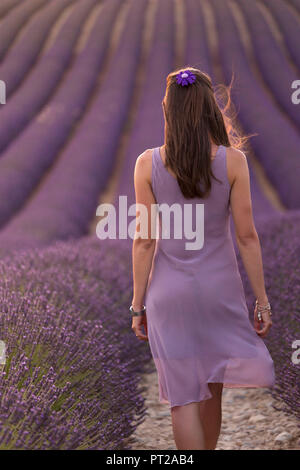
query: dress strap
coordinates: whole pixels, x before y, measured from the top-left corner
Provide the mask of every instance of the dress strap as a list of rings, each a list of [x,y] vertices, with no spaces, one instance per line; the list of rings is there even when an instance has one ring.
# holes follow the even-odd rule
[[[220,165],[222,169],[222,178],[226,185],[229,191],[231,187],[230,184],[228,177],[227,164],[227,147],[221,144],[217,152],[216,158],[219,158],[220,160]]]
[[[157,172],[158,163],[158,158],[160,158],[159,153],[159,147],[157,147],[152,150],[152,173],[151,182],[154,195],[156,194],[156,190]]]

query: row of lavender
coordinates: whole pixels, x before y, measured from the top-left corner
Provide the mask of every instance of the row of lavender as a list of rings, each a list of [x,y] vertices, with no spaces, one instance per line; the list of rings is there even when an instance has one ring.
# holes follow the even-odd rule
[[[291,125],[295,124],[300,127],[300,115],[298,107],[294,105],[291,99],[291,84],[299,78],[298,70],[293,66],[275,38],[265,17],[261,14],[257,3],[244,0],[239,0],[237,3],[241,8],[243,12],[251,34],[251,41],[253,45],[255,54],[260,71],[267,84],[281,107],[283,112],[286,113],[287,119],[291,119]],[[300,35],[300,24],[298,33]]]
[[[290,0],[290,1],[295,7],[300,14],[300,0]]]
[[[128,252],[121,249],[116,242],[108,241],[101,243],[97,240],[87,238],[73,244],[60,242],[50,248],[20,252],[0,261],[1,282],[0,287],[0,337],[5,339],[7,347],[7,361],[0,375],[0,449],[117,449],[128,448],[127,439],[145,415],[145,405],[138,386],[140,373],[145,372],[150,356],[146,343],[137,342],[128,324],[128,316],[124,310],[124,304],[129,305],[131,293],[131,281],[128,275]]]
[[[300,69],[300,57],[298,45],[299,31],[299,21],[297,13],[297,8],[295,12],[282,0],[264,0],[263,4],[270,12],[272,16],[277,24],[280,31],[289,54],[292,62]],[[300,13],[300,7],[299,0],[289,0],[290,2],[294,2],[296,8],[296,2],[298,2],[298,13]]]
[[[257,225],[262,247],[266,286],[272,306],[273,316],[273,325],[270,333],[266,340],[266,344],[275,363],[276,381],[272,394],[278,401],[277,407],[295,416],[300,419],[300,385],[299,362],[299,349],[300,327],[300,266],[299,262],[300,256],[300,211],[289,211],[284,214],[267,217],[265,221]],[[240,258],[239,263],[243,281],[245,287],[248,306],[253,312],[254,302],[254,296]]]
[[[1,189],[7,191],[5,203],[10,209],[27,196],[64,143],[74,120],[80,118],[78,130],[73,140],[66,143],[57,163],[49,174],[37,195],[20,215],[24,214],[22,221],[28,229],[28,240],[22,232],[14,233],[14,225],[9,224],[1,234],[4,260],[0,263],[1,277],[1,308],[0,337],[7,344],[7,360],[1,381],[0,428],[0,449],[116,449],[129,446],[125,442],[145,414],[144,401],[138,389],[139,375],[149,363],[150,353],[145,344],[137,342],[131,330],[127,309],[131,296],[128,251],[123,252],[120,244],[100,243],[98,239],[81,239],[78,243],[60,244],[45,250],[24,250],[27,244],[36,247],[64,237],[79,236],[86,232],[100,193],[114,164],[107,156],[114,154],[119,137],[125,122],[127,110],[135,82],[135,72],[138,64],[146,2],[127,2],[125,22],[132,18],[130,29],[124,28],[115,54],[107,69],[103,84],[95,90],[95,84],[102,66],[111,30],[118,16],[117,12],[122,2],[115,0],[105,3],[86,41],[85,46],[64,78],[62,85],[37,120],[32,122],[2,155],[3,171]],[[83,19],[85,10],[82,2],[73,11],[73,17]],[[28,224],[36,218],[43,232]],[[20,252],[8,253],[8,248],[21,248]],[[67,25],[60,34],[68,33]],[[98,132],[101,119],[103,132]],[[46,81],[39,86],[45,90]],[[7,219],[13,213],[7,210]]]
[[[111,449],[122,448],[126,439],[144,416],[144,404],[137,392],[137,374],[143,372],[149,360],[149,350],[132,335],[128,327],[128,319],[123,306],[130,301],[131,283],[128,273],[128,250],[123,251],[117,241],[100,242],[86,237],[74,244],[60,242],[50,248],[18,252],[0,262],[1,279],[6,280],[0,285],[1,312],[1,332],[8,345],[8,359],[0,383],[1,398],[0,419],[0,449],[54,449]],[[297,367],[291,362],[292,348],[300,318],[298,295],[300,274],[298,261],[299,257],[300,213],[295,212],[268,220],[268,224],[259,228],[263,248],[267,287],[272,299],[274,315],[282,321],[275,321],[271,335],[267,342],[276,364],[277,380],[274,396],[281,399],[279,407],[284,403],[287,411],[297,413],[300,394]],[[245,275],[249,306],[253,306],[253,297]]]
[[[2,60],[4,55],[7,53],[9,47],[14,40],[16,36],[27,21],[31,19],[33,14],[41,8],[46,2],[46,0],[34,0],[30,2],[23,2],[20,4],[19,0],[16,0],[15,4],[19,3],[19,5],[15,8],[10,9],[9,7],[14,7],[12,1],[7,1],[6,4],[2,1],[0,5],[0,17],[6,15],[1,25],[0,34],[0,59]]]
[[[28,75],[24,77],[20,85],[9,98],[6,105],[1,111],[2,124],[0,130],[0,142],[1,162],[3,157],[10,158],[3,150],[17,137],[29,122],[34,122],[34,118],[36,114],[49,99],[53,91],[64,77],[64,73],[68,68],[71,59],[74,52],[74,46],[76,43],[82,27],[91,10],[96,3],[96,0],[86,0],[82,3],[74,4],[71,13],[56,36],[53,43],[44,53],[32,69]],[[5,60],[0,71],[0,76],[5,76],[5,72],[9,67],[8,60]],[[11,79],[9,76],[7,84],[12,84]],[[17,142],[20,147],[19,139]]]
[[[1,195],[0,202],[0,225],[6,224],[15,213],[20,211],[2,233],[3,247],[10,238],[12,247],[20,242],[23,246],[39,243],[47,243],[54,239],[82,235],[87,229],[96,207],[98,195],[104,187],[113,167],[117,142],[126,118],[134,82],[134,74],[138,60],[138,45],[141,41],[133,34],[127,38],[127,43],[133,42],[131,50],[122,42],[112,61],[107,77],[96,96],[94,90],[96,77],[101,66],[116,8],[121,2],[108,2],[104,4],[97,24],[90,35],[86,46],[76,59],[61,84],[57,85],[65,67],[68,63],[74,44],[75,33],[87,12],[88,7],[94,4],[94,0],[85,0],[85,3],[74,4],[72,13],[51,47],[45,54],[2,112],[2,128],[0,146],[5,147],[16,134],[26,125],[25,129],[8,147],[0,160]],[[186,18],[190,33],[187,37],[186,62],[201,67],[213,75],[204,28],[203,13],[200,3],[192,0],[185,3]],[[283,131],[291,131],[292,139],[288,141],[289,157],[282,165],[293,175],[280,184],[293,200],[294,191],[287,191],[289,181],[296,179],[295,172],[290,170],[295,158],[295,147],[300,139],[283,117]],[[271,210],[270,204],[260,193],[250,167],[256,214]],[[270,166],[273,158],[279,158],[279,151],[275,144],[271,159],[263,146],[267,140],[259,136],[252,142],[259,157],[263,156]],[[263,132],[263,125],[268,127],[268,134],[273,133],[268,121],[260,119],[255,128],[254,122],[247,123],[243,116],[257,113],[243,107],[240,115],[247,132],[251,132],[256,128]],[[123,62],[118,62],[118,57],[122,57],[125,70],[128,50],[128,61],[133,61],[120,85],[113,83],[110,77],[118,74]],[[128,175],[132,174],[132,160],[138,151],[152,144],[141,137],[142,144],[136,147],[135,138],[127,170]],[[27,205],[23,205],[57,156],[57,161]],[[161,127],[157,134],[161,137],[163,126],[160,102],[156,108],[157,118],[150,121]],[[129,13],[135,20],[138,35],[140,16],[137,8]],[[121,104],[122,113],[106,104],[113,99]],[[164,66],[161,70],[161,84],[170,68]],[[154,78],[144,87],[157,93],[154,87]],[[274,107],[269,112],[274,112],[279,124],[281,116]],[[93,98],[92,106],[84,113],[91,94]],[[104,116],[98,116],[104,107],[111,110]],[[57,55],[62,62],[51,69]],[[81,180],[78,187],[84,189],[79,195],[76,182],[77,177]],[[248,70],[244,74],[240,65],[239,80],[243,79]],[[70,141],[70,132],[75,122],[77,126]],[[29,122],[42,105],[46,105],[36,117]],[[236,61],[240,61],[243,50],[238,50]],[[49,99],[53,86],[57,86],[56,93]],[[42,72],[45,79],[38,84],[38,78]],[[61,188],[57,191],[57,181],[63,181]],[[96,126],[102,127],[101,132],[91,130]],[[69,175],[70,184],[65,188],[65,181]],[[81,210],[84,197],[86,206],[85,211]],[[151,97],[148,106],[151,111],[153,101]],[[93,139],[94,149],[88,139],[89,135]],[[147,118],[142,116],[137,122],[142,122]],[[202,28],[197,28],[198,22],[202,22]],[[220,40],[224,39],[220,30]],[[227,35],[230,27],[224,30]],[[88,184],[82,185],[85,178]],[[252,89],[256,94],[254,82]],[[262,101],[259,108],[264,109]],[[147,106],[141,105],[142,111]]]
[[[0,7],[0,18],[6,15],[12,8],[18,4],[19,0],[2,0]]]
[[[97,19],[85,45],[65,74],[61,85],[57,86],[60,77],[72,54],[75,40],[90,9],[96,2],[92,0],[76,6],[61,30],[52,46],[29,77],[13,96],[1,113],[3,121],[0,131],[0,141],[3,146],[24,126],[28,124],[19,137],[14,139],[9,147],[2,154],[0,160],[0,225],[3,226],[15,212],[19,209],[51,165],[67,139],[74,123],[81,118],[92,94],[105,57],[111,31],[115,18],[117,9],[121,4],[120,0],[115,0],[106,5]],[[57,87],[56,91],[51,98],[38,114],[32,120],[32,115],[44,104],[53,87]],[[13,193],[11,188],[18,188]]]
[[[300,138],[298,130],[290,123],[285,114],[281,113],[276,104],[256,76],[246,55],[233,14],[229,6],[229,2],[221,0],[212,0],[212,4],[217,26],[219,38],[219,54],[222,67],[227,83],[231,81],[233,71],[235,75],[235,85],[233,89],[233,99],[239,112],[239,118],[246,132],[250,134],[257,133],[251,142],[256,155],[264,167],[269,178],[277,190],[283,203],[290,209],[299,207],[300,194],[299,181],[300,162],[299,158]]]
[[[81,240],[76,246],[62,244],[52,249],[14,255],[7,265],[2,266],[4,278],[9,280],[1,295],[4,300],[3,311],[11,311],[4,324],[9,350],[16,340],[12,333],[23,330],[24,319],[20,313],[30,301],[34,309],[27,312],[36,321],[37,313],[47,313],[41,319],[43,328],[36,329],[30,322],[24,344],[19,339],[24,358],[16,350],[10,356],[14,366],[6,371],[11,388],[3,390],[2,422],[7,423],[2,429],[1,441],[3,448],[76,448],[80,446],[76,433],[83,423],[80,441],[85,448],[109,448],[108,436],[114,448],[122,446],[124,437],[132,431],[129,420],[122,422],[125,395],[130,393],[136,398],[136,374],[139,370],[133,361],[130,373],[126,366],[126,357],[132,357],[122,342],[124,356],[113,343],[113,355],[120,360],[111,377],[105,365],[110,363],[104,353],[110,347],[103,338],[103,350],[99,350],[99,337],[92,338],[93,356],[104,354],[100,364],[106,374],[100,387],[99,368],[94,382],[84,367],[83,356],[78,352],[74,366],[80,377],[86,377],[81,387],[75,379],[72,387],[62,381],[59,369],[60,363],[56,363],[48,344],[56,344],[64,326],[62,321],[57,325],[55,321],[58,309],[61,317],[66,310],[65,325],[67,343],[62,340],[63,348],[71,342],[70,349],[62,349],[60,355],[67,360],[63,365],[68,368],[68,358],[80,344],[84,348],[90,339],[81,321],[89,298],[93,299],[87,315],[88,319],[100,321],[105,318],[113,321],[113,312],[118,312],[121,324],[107,323],[106,338],[116,329],[121,342],[120,332],[124,333],[132,350],[134,337],[128,328],[127,306],[130,288],[127,259],[126,264],[127,274],[114,283],[111,267],[118,263],[110,258],[112,245],[105,244],[100,258],[96,258],[101,242]],[[96,94],[90,99],[103,59],[103,54],[119,1],[104,3],[99,20],[91,32],[84,52],[77,57],[61,86],[36,121],[32,122],[3,154],[4,161],[14,161],[17,171],[12,173],[11,186],[20,196],[7,192],[5,202],[9,207],[10,199],[19,201],[6,215],[5,223],[31,192],[47,168],[54,162],[54,166],[26,205],[1,233],[1,245],[4,249],[42,246],[58,238],[79,237],[86,232],[95,211],[99,194],[104,188],[113,167],[118,141],[125,124],[135,82],[147,1],[129,3],[126,19],[131,25],[122,32],[119,45]],[[174,2],[168,0],[157,4],[154,20],[154,28],[139,107],[125,158],[126,162],[117,194],[127,194],[133,203],[133,168],[137,154],[162,140],[163,122],[160,104],[164,88],[164,78],[174,67],[174,26],[169,18],[174,18]],[[196,27],[202,16],[201,4],[195,0],[186,0],[186,19],[189,27],[185,62],[212,70],[204,29]],[[271,208],[252,178],[253,192],[256,203],[256,213],[265,214]],[[41,349],[46,359],[43,363],[54,364],[54,371],[37,369],[42,366],[36,359]],[[127,385],[118,384],[114,381],[118,374],[123,377],[129,376],[133,382],[132,389]],[[78,116],[80,120],[72,141],[65,142],[70,130]],[[75,404],[74,420],[66,413],[71,402]],[[61,285],[61,278],[52,266],[59,266],[66,280]],[[41,396],[35,403],[25,399],[34,389],[33,398]],[[97,397],[103,389],[103,407],[97,405]],[[8,412],[15,397],[16,407],[11,419]],[[75,6],[73,12],[75,19],[80,13],[84,7]],[[81,90],[80,79],[88,81],[88,90]],[[98,264],[99,269],[91,280],[89,271]],[[19,379],[16,369],[21,360],[24,364]],[[45,332],[40,346],[36,338],[39,331]],[[71,339],[74,324],[78,326],[78,335]],[[26,367],[35,374],[33,381],[26,373]],[[130,401],[127,412],[132,416],[134,405]],[[115,433],[119,425],[123,432],[118,440]],[[92,358],[86,369],[94,370],[95,364]],[[109,288],[113,285],[119,297],[118,301]],[[64,143],[65,145],[57,161],[53,161]],[[46,82],[41,85],[41,94],[49,86]],[[95,416],[95,421],[85,421],[86,416]],[[143,350],[145,362],[149,359],[148,351]],[[39,429],[46,433],[44,442],[40,436]],[[99,281],[103,290],[93,296],[99,287]],[[20,433],[15,437],[15,422]],[[115,390],[111,402],[106,399]],[[93,329],[96,324],[89,323],[88,328]],[[15,181],[15,174],[24,175]],[[279,348],[277,364],[282,355]],[[52,390],[49,385],[54,380],[55,385]],[[289,388],[285,400],[291,397]],[[87,401],[79,402],[87,394]],[[95,317],[89,317],[94,308]],[[45,103],[41,100],[36,109]],[[46,273],[40,280],[40,272]],[[55,392],[53,403],[51,392]]]
[[[117,1],[104,3],[99,22],[95,23],[86,48],[78,59],[79,63],[74,73],[92,74],[87,82],[90,86],[84,90],[85,83],[75,83],[71,76],[69,83],[59,93],[57,105],[61,105],[62,96],[66,101],[61,117],[56,114],[47,121],[45,132],[40,135],[41,122],[34,129],[31,125],[20,138],[27,143],[29,165],[24,158],[24,144],[19,147],[16,141],[18,155],[16,158],[21,170],[13,173],[13,178],[19,173],[18,179],[20,195],[14,194],[11,204],[6,201],[7,206],[6,219],[10,216],[34,187],[39,178],[54,158],[71,126],[75,116],[67,116],[70,104],[75,114],[78,110],[76,100],[86,101],[92,90],[92,100],[83,114],[74,134],[65,144],[56,163],[45,177],[38,190],[31,198],[25,207],[3,229],[0,236],[3,248],[34,246],[46,244],[54,240],[81,236],[86,233],[95,212],[100,192],[104,189],[114,165],[114,158],[120,136],[125,124],[128,110],[135,84],[137,67],[140,56],[140,47],[143,29],[143,21],[147,0],[143,0],[137,3],[133,1],[127,3],[124,21],[130,21],[131,28],[124,27],[116,50],[109,63],[101,84],[94,93],[93,87],[107,43],[108,36],[117,8],[123,2]],[[7,195],[12,185],[10,181],[2,183]],[[40,155],[44,145],[50,146],[44,153],[45,159]],[[24,180],[24,165],[28,177]],[[71,103],[73,97],[75,102],[75,109]]]
[[[121,4],[115,1],[104,5],[99,20],[92,33],[86,46],[76,59],[59,87],[57,83],[62,75],[64,68],[68,63],[80,22],[87,14],[87,9],[96,2],[87,0],[83,3],[77,4],[51,47],[39,61],[28,78],[22,84],[2,112],[2,123],[0,135],[0,146],[5,147],[26,126],[22,134],[13,140],[0,159],[0,186],[1,190],[0,207],[0,223],[2,227],[19,210],[53,162],[68,137],[75,121],[80,132],[63,151],[63,156],[66,152],[70,157],[62,158],[58,154],[59,162],[54,168],[55,180],[59,171],[59,175],[66,170],[61,161],[69,161],[76,145],[78,153],[81,148],[78,144],[82,139],[81,125],[87,122],[87,116],[83,116],[84,109],[94,89],[96,77],[102,64],[104,52],[107,48],[108,35],[114,18],[115,8]],[[207,46],[204,32],[203,17],[200,6],[194,1],[186,2],[186,11],[187,23],[194,26],[187,38],[187,63],[193,63],[212,73]],[[53,204],[57,205],[58,194],[53,194],[53,185],[47,181],[41,185],[41,189],[28,206],[15,219],[4,231],[3,236],[11,238],[11,232],[24,234],[24,219],[27,228],[28,209],[32,214],[32,205],[40,207],[41,216],[34,216],[28,236],[28,240],[35,237],[33,232],[40,234],[50,232],[42,227],[46,218],[46,208],[41,206],[44,188],[48,188],[48,202],[54,198]],[[97,137],[97,146],[94,150],[99,156],[100,146],[108,157],[101,157],[101,168],[109,160],[113,164],[114,149],[106,142],[113,128],[111,123],[123,117],[112,112],[110,118],[106,117],[109,133],[102,131]],[[74,220],[68,230],[61,231],[62,221],[58,220],[55,227],[51,226],[50,239],[74,235]],[[93,195],[88,199],[95,205],[95,194],[101,191],[111,170],[111,166],[95,184],[95,188],[87,188]],[[85,232],[91,212],[85,212],[84,224],[77,228],[78,236]],[[106,102],[111,96],[105,92],[109,84],[105,83],[100,93],[107,95]],[[263,199],[266,210],[270,205],[259,195],[257,207]],[[252,172],[253,185],[255,197],[258,189]],[[51,92],[56,85],[56,93],[49,99]],[[46,104],[40,113],[34,117],[35,113]],[[196,27],[198,22],[202,22],[202,29]],[[161,122],[161,115],[154,122]],[[72,184],[71,192],[77,189]],[[111,67],[116,67],[117,60]],[[39,79],[42,73],[44,80]],[[133,168],[129,164],[129,172]],[[68,216],[63,205],[66,218]],[[82,176],[82,167],[79,172]],[[69,214],[73,221],[74,216]]]
[[[55,0],[50,3],[44,3],[45,8],[43,8],[35,14],[31,20],[17,36],[17,42],[8,51],[3,61],[0,65],[0,77],[6,84],[6,92],[8,97],[17,88],[24,78],[25,75],[30,72],[35,63],[38,59],[41,51],[48,37],[52,27],[64,10],[74,2],[74,0]],[[15,14],[13,21],[19,22],[19,18]],[[12,15],[16,13],[13,9]]]

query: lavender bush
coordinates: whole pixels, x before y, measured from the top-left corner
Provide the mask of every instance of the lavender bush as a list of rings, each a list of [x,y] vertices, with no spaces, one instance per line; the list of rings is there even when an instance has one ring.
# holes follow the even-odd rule
[[[291,102],[291,85],[299,76],[275,39],[270,28],[268,23],[260,11],[257,3],[246,0],[239,0],[239,4],[243,10],[251,35],[251,40],[253,44],[255,55],[261,72],[272,93],[282,108],[293,121],[300,127],[300,114],[298,108]]]
[[[60,29],[51,46],[44,53],[30,73],[22,82],[19,87],[7,102],[6,106],[1,111],[0,144],[0,153],[16,137],[47,101],[59,83],[67,69],[72,57],[77,40],[84,23],[97,0],[86,0],[82,3],[75,4],[70,14],[65,22]]]
[[[45,8],[42,8],[29,22],[17,38],[15,43],[6,55],[0,66],[0,74],[1,80],[5,80],[7,97],[16,89],[34,64],[47,38],[52,26],[66,7],[72,4],[75,0],[55,0],[46,4]]]
[[[115,241],[102,242],[94,238],[84,238],[76,243],[59,243],[44,250],[32,250],[20,252],[0,262],[0,303],[1,307],[0,338],[5,341],[7,348],[7,359],[0,383],[0,449],[120,449],[126,447],[126,439],[145,415],[144,401],[138,389],[140,373],[145,370],[150,355],[148,345],[138,341],[132,331],[128,306],[131,299],[131,280],[128,268],[129,254]]]
[[[8,48],[16,36],[20,28],[26,23],[33,13],[34,13],[46,3],[46,0],[34,0],[20,4],[19,0],[11,1],[13,0],[7,0],[9,1],[2,0],[0,6],[0,17],[6,15],[5,19],[1,18],[2,22],[0,32],[0,59],[2,59]],[[16,9],[11,7],[16,6]]]
[[[262,246],[266,287],[273,311],[273,326],[265,341],[270,351],[275,364],[276,382],[273,394],[278,401],[278,407],[300,418],[300,411],[299,407],[300,399],[300,364],[293,364],[292,359],[292,343],[296,340],[300,340],[300,243],[300,211],[290,211],[280,215],[272,216],[257,224],[259,234]],[[240,267],[245,288],[249,308],[253,311],[254,299],[245,271],[239,258]]]
[[[1,1],[0,10],[0,18],[1,18],[9,13],[12,8],[19,4],[19,0],[3,0]]]
[[[299,154],[300,138],[296,128],[284,114],[283,115],[256,78],[243,47],[239,32],[232,15],[228,2],[224,0],[212,0],[211,4],[215,15],[218,32],[220,59],[226,82],[230,83],[234,72],[234,87],[232,93],[234,103],[238,112],[238,117],[244,129],[247,134],[259,134],[252,138],[252,146],[255,154],[262,164],[271,182],[275,187],[279,194],[283,203],[287,207],[291,209],[298,209],[300,204],[299,173],[300,167]]]
[[[73,65],[69,68],[56,92],[37,116],[28,124],[26,128],[11,144],[1,156],[0,161],[0,226],[7,222],[12,215],[23,205],[25,200],[36,186],[44,174],[54,161],[59,151],[68,138],[75,122],[78,126],[93,92],[108,46],[111,29],[115,20],[117,10],[120,6],[120,0],[113,0],[104,4],[100,14],[91,30],[84,47],[77,55]],[[10,116],[16,120],[16,116],[24,116],[24,107],[21,106],[19,110],[15,107]],[[38,84],[33,82],[31,90],[34,94]],[[22,96],[23,86],[19,90]],[[0,129],[0,141],[3,134]],[[30,106],[30,101],[28,101],[28,113]],[[58,41],[57,47],[62,42]],[[3,114],[2,118],[8,115]],[[73,12],[77,13],[78,9]]]
[[[299,13],[300,11],[300,0],[290,0],[291,2],[295,7],[298,11]]]
[[[41,245],[49,243],[56,239],[65,239],[75,236],[79,237],[87,233],[89,225],[95,214],[100,194],[104,190],[114,165],[114,157],[117,150],[120,136],[126,121],[128,109],[136,81],[136,70],[140,56],[140,46],[143,29],[143,20],[145,13],[146,0],[142,0],[138,2],[131,2],[130,7],[126,11],[130,25],[130,29],[125,27],[121,34],[121,38],[103,81],[102,85],[95,95],[88,111],[84,116],[76,133],[66,146],[58,161],[25,209],[18,214],[5,228],[0,235],[5,246],[18,244],[22,246]]]
[[[297,17],[291,8],[287,7],[285,0],[263,0],[264,4],[270,11],[278,24],[283,36],[288,49],[295,64],[300,68],[300,56],[298,44],[299,34],[299,22]],[[294,5],[300,12],[300,4],[299,0],[290,0]]]

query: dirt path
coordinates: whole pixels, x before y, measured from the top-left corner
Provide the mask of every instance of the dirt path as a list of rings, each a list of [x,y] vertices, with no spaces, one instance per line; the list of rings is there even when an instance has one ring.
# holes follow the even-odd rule
[[[300,429],[296,419],[280,411],[275,410],[272,405],[275,401],[267,389],[224,389],[223,398],[223,423],[217,450],[257,450],[290,449],[300,450]],[[170,412],[168,405],[160,404],[158,400],[158,390],[157,373],[155,371],[143,376],[141,385],[145,385],[146,389],[143,394],[146,400],[147,414],[144,422],[139,425],[135,432],[128,441],[133,450],[175,450],[176,448],[173,437]]]

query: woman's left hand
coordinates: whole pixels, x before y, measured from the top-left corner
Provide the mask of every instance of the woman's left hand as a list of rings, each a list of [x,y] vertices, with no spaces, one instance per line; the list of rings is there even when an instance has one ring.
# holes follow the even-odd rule
[[[144,315],[138,316],[133,316],[132,319],[132,328],[138,338],[145,341],[148,341],[147,321],[146,313],[142,314]],[[146,334],[143,333],[142,327],[144,327],[145,331]]]

